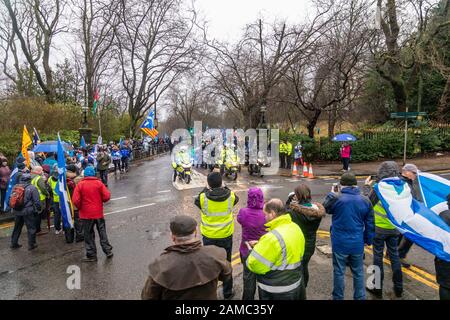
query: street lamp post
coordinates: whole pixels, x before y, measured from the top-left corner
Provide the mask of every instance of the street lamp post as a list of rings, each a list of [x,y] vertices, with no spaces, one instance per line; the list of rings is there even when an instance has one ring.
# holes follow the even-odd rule
[[[91,144],[92,142],[92,129],[88,127],[87,115],[88,113],[88,108],[87,106],[83,106],[82,109],[82,126],[83,127],[79,128],[80,140],[82,136],[87,144]]]
[[[157,111],[156,100],[156,90],[154,93],[154,128],[157,129],[158,127]]]

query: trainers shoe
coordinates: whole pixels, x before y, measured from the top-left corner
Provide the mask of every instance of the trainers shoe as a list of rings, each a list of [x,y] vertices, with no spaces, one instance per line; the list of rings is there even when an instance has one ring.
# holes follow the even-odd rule
[[[409,267],[411,266],[405,258],[401,258],[400,261],[403,267],[407,268],[411,268]]]
[[[366,290],[376,297],[380,299],[384,298],[383,297],[383,293],[382,289],[370,289],[366,287]]]
[[[28,247],[29,252],[30,251],[33,250],[39,246],[37,244],[33,244],[33,245]]]
[[[107,259],[108,258],[112,258],[114,256],[113,252],[108,252],[110,253],[106,254]]]
[[[85,257],[80,261],[85,262],[97,262],[97,258],[95,257]]]
[[[235,291],[233,290],[231,294],[232,295],[226,296],[224,296],[224,299],[227,300],[232,300],[232,299],[235,295]]]
[[[62,230],[55,230],[55,234],[58,235],[62,233],[64,231]]]
[[[22,245],[18,244],[14,244],[16,245],[11,245],[10,248],[13,249],[18,249],[22,247]]]
[[[394,288],[394,292],[396,297],[399,298],[401,298],[403,294],[403,289],[398,289]]]

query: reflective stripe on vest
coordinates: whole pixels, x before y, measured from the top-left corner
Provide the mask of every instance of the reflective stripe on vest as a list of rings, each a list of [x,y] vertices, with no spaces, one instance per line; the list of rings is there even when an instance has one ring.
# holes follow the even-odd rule
[[[38,180],[42,178],[41,176],[37,176],[33,178],[31,182],[33,186],[35,186],[39,193],[39,195],[40,201],[44,201],[46,198],[46,197],[41,191],[41,190],[38,185]]]
[[[382,229],[386,229],[391,230],[395,229],[395,227],[391,222],[387,216],[387,214],[385,210],[380,201],[374,206],[375,222],[375,226]]]
[[[235,196],[233,192],[228,199],[222,202],[216,202],[208,199],[203,192],[200,196],[201,216],[201,222],[200,226],[201,234],[206,237],[215,239],[226,238],[232,235],[234,230],[234,223],[232,211],[235,198]]]
[[[298,263],[288,264],[287,261],[287,253],[286,246],[285,242],[280,233],[276,230],[273,230],[269,233],[272,233],[277,239],[280,245],[282,252],[282,262],[280,266],[277,266],[272,262],[268,260],[254,250],[252,250],[250,254],[256,259],[268,267],[273,271],[293,270],[299,268],[301,265],[301,261],[297,262]]]
[[[53,193],[53,201],[56,203],[60,202],[59,201],[59,197],[58,193],[56,189],[57,181],[54,180],[53,177],[49,179],[49,183]]]
[[[260,283],[261,282],[257,282],[257,285],[263,290],[267,292],[274,293],[283,293],[291,291],[299,287],[301,283],[302,279],[299,280],[293,284],[286,286],[272,286]]]

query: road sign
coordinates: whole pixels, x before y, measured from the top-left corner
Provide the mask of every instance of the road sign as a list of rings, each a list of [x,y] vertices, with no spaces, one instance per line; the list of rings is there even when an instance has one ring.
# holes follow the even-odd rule
[[[427,112],[397,112],[395,113],[391,113],[391,118],[394,119],[415,119],[418,117],[422,117],[427,115]]]

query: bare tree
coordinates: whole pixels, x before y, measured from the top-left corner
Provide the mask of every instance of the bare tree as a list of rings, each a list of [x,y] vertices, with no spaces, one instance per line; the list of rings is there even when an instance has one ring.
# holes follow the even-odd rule
[[[138,122],[142,119],[145,114],[175,80],[187,69],[191,67],[197,47],[196,43],[191,40],[196,20],[195,11],[183,8],[180,0],[147,0],[143,2],[135,0],[127,1],[121,0],[118,14],[119,24],[116,29],[116,38],[117,56],[121,70],[122,84],[128,96],[128,110],[131,120],[131,134],[135,135]],[[156,91],[156,101],[152,100]]]

